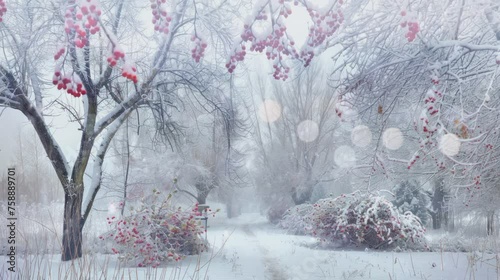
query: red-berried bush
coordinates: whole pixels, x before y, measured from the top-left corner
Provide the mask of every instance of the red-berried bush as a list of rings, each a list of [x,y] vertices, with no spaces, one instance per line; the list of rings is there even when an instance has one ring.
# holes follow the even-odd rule
[[[340,196],[336,198],[329,198],[323,199],[314,204],[309,217],[313,235],[316,235],[326,241],[345,244],[363,245],[373,248],[386,248],[394,245],[398,245],[402,247],[423,248],[427,248],[425,237],[425,229],[422,225],[418,217],[409,212],[401,214],[392,203],[382,196],[366,195],[359,193],[355,193]]]
[[[279,223],[279,227],[286,229],[289,234],[301,235],[305,235],[311,233],[311,222],[310,224],[311,213],[313,210],[313,206],[310,204],[300,204],[302,205],[297,205],[285,211],[283,217]]]
[[[108,217],[108,224],[114,229],[99,238],[111,240],[114,246],[112,249],[113,253],[118,254],[121,260],[136,264],[140,267],[149,266],[156,267],[169,261],[178,261],[187,255],[199,254],[207,249],[207,245],[201,236],[206,232],[204,226],[196,217],[201,215],[197,204],[190,209],[182,209],[171,204],[172,193],[165,197],[155,190],[153,195],[143,199],[138,207],[131,209],[131,215],[118,219],[114,216]]]

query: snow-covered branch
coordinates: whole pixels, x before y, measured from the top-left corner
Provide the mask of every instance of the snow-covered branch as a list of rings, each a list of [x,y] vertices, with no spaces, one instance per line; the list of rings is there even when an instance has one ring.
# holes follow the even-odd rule
[[[107,131],[103,136],[100,144],[97,150],[93,165],[92,181],[89,187],[86,192],[87,194],[85,198],[82,203],[82,211],[83,209],[82,218],[84,222],[85,222],[92,208],[93,203],[101,185],[102,176],[104,159],[107,151],[115,134],[116,134],[120,127],[128,117],[132,111],[131,109],[127,109],[107,127]]]
[[[465,48],[472,51],[500,51],[500,46],[485,44],[479,44],[481,45],[469,43],[463,41],[457,40],[444,40],[446,41],[441,41],[437,44],[432,46],[432,50],[438,50],[438,49],[455,47],[457,46]]]
[[[94,137],[97,137],[102,131],[116,120],[125,114],[127,110],[136,106],[138,102],[141,98],[141,94],[135,93],[119,104],[114,107],[107,115],[103,117],[96,123],[94,131]]]

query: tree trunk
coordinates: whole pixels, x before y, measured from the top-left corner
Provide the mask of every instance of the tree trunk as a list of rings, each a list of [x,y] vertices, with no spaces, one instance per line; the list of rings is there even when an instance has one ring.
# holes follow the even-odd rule
[[[436,213],[434,212],[430,212],[432,223],[432,228],[435,229],[436,229],[437,225],[436,224]]]
[[[495,214],[494,210],[492,211],[488,211],[487,214],[487,235],[493,235],[494,233],[494,220]]]
[[[310,201],[313,191],[314,185],[310,183],[306,183],[304,188],[303,188],[299,190],[297,188],[293,187],[292,186],[291,192],[291,196],[295,204],[296,205],[300,205]]]
[[[441,229],[443,217],[443,210],[440,205],[436,213],[436,228],[434,229]]]
[[[442,211],[439,207],[437,210],[438,211],[431,212],[431,216],[432,220],[433,229],[439,229],[441,228],[443,215]]]
[[[434,211],[435,215],[434,217],[433,215],[433,229],[440,229],[443,222],[443,214],[445,203],[445,191],[444,182],[442,178],[438,178],[434,183],[434,188],[432,200],[432,210]]]
[[[62,253],[61,260],[66,261],[76,259],[82,257],[82,238],[83,220],[81,217],[81,207],[83,192],[78,191],[75,193],[65,193],[64,219],[63,230]]]
[[[446,230],[450,232],[454,230],[454,211],[449,208],[448,208],[445,214],[445,216]]]
[[[446,209],[443,213],[443,221],[445,230],[448,231],[449,223],[449,213]]]
[[[197,182],[195,185],[195,186],[197,193],[196,198],[198,203],[201,204],[206,204],[206,200],[210,192],[214,187],[213,185],[208,185],[207,183],[203,182]]]
[[[200,204],[206,204],[206,199],[209,193],[209,190],[206,189],[202,190],[198,189],[197,198],[197,202]]]

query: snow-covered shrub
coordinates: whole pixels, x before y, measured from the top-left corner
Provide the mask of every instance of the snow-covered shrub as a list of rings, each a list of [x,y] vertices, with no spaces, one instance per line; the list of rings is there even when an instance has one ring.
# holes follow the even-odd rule
[[[409,211],[419,217],[421,222],[425,225],[427,223],[429,215],[427,211],[429,204],[429,197],[424,192],[419,183],[415,180],[406,180],[395,186],[393,190],[395,195],[395,198],[392,202],[401,213]]]
[[[113,216],[108,218],[108,224],[114,229],[99,238],[104,239],[111,240],[114,245],[112,249],[113,253],[120,255],[120,259],[136,263],[139,267],[148,266],[158,267],[161,263],[174,260],[179,261],[186,255],[197,254],[206,250],[206,245],[201,236],[205,230],[200,221],[195,218],[199,214],[197,204],[191,209],[184,210],[180,207],[176,207],[171,204],[171,193],[166,198],[162,197],[159,192],[153,190],[153,195],[143,199],[138,207],[132,209],[132,215],[118,219]]]
[[[360,193],[352,193],[354,194],[343,195],[336,198],[328,198],[320,200],[314,205],[310,215],[310,219],[312,227],[312,233],[327,241],[347,244],[364,245],[374,248],[384,248],[395,244],[406,247],[426,247],[424,235],[425,229],[422,225],[418,217],[409,212],[403,214],[399,213],[392,203],[383,197],[370,195],[364,195]]]
[[[310,214],[314,207],[310,204],[301,204],[288,209],[283,215],[283,217],[279,223],[279,226],[287,230],[288,233],[298,235],[305,235],[311,231],[310,218]]]

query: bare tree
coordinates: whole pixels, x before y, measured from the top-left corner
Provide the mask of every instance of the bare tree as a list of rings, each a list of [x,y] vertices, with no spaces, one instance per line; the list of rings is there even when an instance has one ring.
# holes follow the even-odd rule
[[[222,42],[227,25],[214,25],[231,6],[220,3],[210,6],[187,0],[169,4],[158,3],[151,6],[157,34],[148,38],[147,33],[139,33],[133,21],[127,21],[126,14],[141,8],[127,4],[123,1],[105,3],[69,0],[63,3],[63,9],[35,1],[11,2],[0,26],[2,44],[6,47],[0,66],[0,104],[22,112],[34,127],[64,190],[65,197],[62,260],[71,260],[82,256],[82,231],[102,182],[102,168],[105,156],[112,139],[134,109],[157,102],[157,85],[164,82],[161,73],[175,71],[176,62],[189,56],[196,61],[200,61],[206,49],[206,41],[201,38],[202,30],[219,34],[213,37]],[[77,158],[71,166],[51,132],[43,103],[50,87],[44,82],[47,58],[43,52],[50,49],[54,40],[60,41],[61,45],[56,52],[53,82],[58,88],[76,97],[83,96],[83,114],[77,115],[70,104],[66,107],[72,118],[80,124],[81,136]],[[143,62],[134,66],[129,57],[125,55],[120,43],[131,30],[135,41],[148,40],[152,51],[142,52],[138,58]],[[181,52],[175,51],[176,44],[184,44],[191,39],[194,45],[191,53],[183,47]],[[183,81],[196,75],[197,66],[193,65],[189,70],[182,70]],[[83,177],[88,168],[92,169],[92,183],[85,189]],[[29,31],[20,31],[25,22],[31,26]],[[120,74],[128,80],[117,79]],[[104,10],[111,13],[104,16]],[[93,166],[89,165],[93,158]],[[53,14],[57,17],[46,16]]]
[[[339,146],[332,141],[335,131],[338,126],[338,118],[335,112],[335,106],[336,96],[328,91],[324,72],[317,66],[312,66],[304,71],[302,75],[286,83],[274,84],[272,88],[266,87],[262,80],[258,91],[262,94],[255,105],[255,123],[256,131],[255,135],[256,155],[255,165],[258,169],[256,177],[256,184],[265,201],[270,205],[277,204],[279,200],[283,200],[283,194],[287,195],[296,205],[311,202],[311,197],[315,188],[319,183],[331,181],[334,167],[334,149]]]

